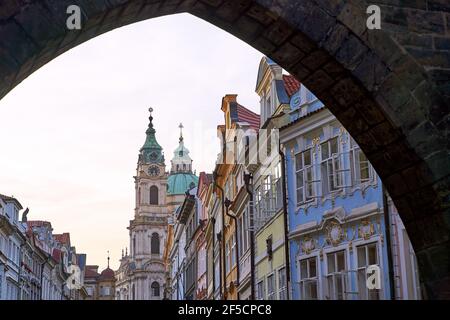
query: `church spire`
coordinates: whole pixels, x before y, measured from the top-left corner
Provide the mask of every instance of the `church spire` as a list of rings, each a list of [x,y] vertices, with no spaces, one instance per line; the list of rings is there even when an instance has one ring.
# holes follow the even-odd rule
[[[192,173],[192,160],[189,155],[189,151],[184,145],[184,139],[182,130],[184,127],[181,122],[178,127],[179,127],[180,131],[179,143],[178,147],[174,150],[174,155],[171,161],[171,173],[178,173],[182,172],[185,173]]]
[[[156,131],[153,126],[153,118],[152,114],[154,109],[150,107],[148,110],[150,114],[148,127],[146,131],[146,138],[145,142],[143,146],[140,150],[140,154],[139,161],[147,163],[152,162],[157,163],[164,162],[164,157],[162,153],[162,147],[158,143],[156,139],[155,133]]]

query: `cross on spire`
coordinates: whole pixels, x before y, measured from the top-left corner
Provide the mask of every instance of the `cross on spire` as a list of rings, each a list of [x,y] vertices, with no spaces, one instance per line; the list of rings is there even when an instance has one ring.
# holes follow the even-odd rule
[[[180,128],[180,136],[179,141],[182,142],[183,140],[182,130],[184,127],[182,123],[180,123],[178,127]]]
[[[107,259],[108,263],[107,261],[107,266],[109,269],[109,264],[110,260],[109,249],[107,252]]]
[[[152,107],[151,106],[148,110],[150,114],[149,119],[149,123],[148,127],[151,128],[153,128],[153,124],[152,122],[153,118],[152,113],[154,111]]]

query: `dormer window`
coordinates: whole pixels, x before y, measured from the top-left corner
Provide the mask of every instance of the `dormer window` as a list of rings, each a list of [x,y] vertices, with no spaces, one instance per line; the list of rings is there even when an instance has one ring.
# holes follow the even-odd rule
[[[273,110],[272,105],[271,94],[269,90],[268,92],[261,96],[261,107],[262,121],[264,122],[269,118],[271,117]]]
[[[267,95],[268,95],[266,100],[266,104],[267,112],[268,117],[270,117],[272,113],[272,109],[271,102],[270,92],[268,92]]]
[[[179,156],[182,157],[183,156],[183,152],[181,149],[179,152]]]

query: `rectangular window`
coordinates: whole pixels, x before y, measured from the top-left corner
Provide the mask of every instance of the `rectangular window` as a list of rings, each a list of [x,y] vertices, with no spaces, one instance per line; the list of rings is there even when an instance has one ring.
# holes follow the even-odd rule
[[[346,299],[345,293],[347,286],[347,268],[345,252],[344,250],[340,251],[327,254],[327,269],[326,282],[328,289],[328,295],[329,299],[336,300],[342,300]]]
[[[282,300],[286,300],[287,296],[287,292],[286,275],[285,268],[282,268],[278,270],[278,281],[279,295],[279,299]]]
[[[215,291],[219,289],[220,281],[220,277],[221,273],[220,270],[220,266],[219,255],[216,253],[214,260],[214,284],[215,288],[214,289]]]
[[[229,241],[227,241],[225,247],[226,252],[225,259],[225,270],[228,275],[230,268],[230,245]]]
[[[344,169],[342,163],[342,154],[339,153],[338,137],[335,137],[325,142],[320,145],[321,153],[321,173],[322,191],[322,195],[325,196],[331,193],[339,191],[343,188],[344,180]]]
[[[238,222],[239,226],[239,255],[240,257],[244,255],[244,253],[248,250],[249,246],[249,212],[250,208],[248,204],[244,210],[243,213],[239,218]]]
[[[295,158],[296,176],[296,185],[297,205],[301,205],[308,202],[313,200],[315,195],[314,188],[314,183],[313,176],[314,178],[313,168],[312,149],[308,149],[297,154]]]
[[[274,170],[273,187],[273,193],[275,200],[275,206],[276,210],[278,210],[282,207],[283,203],[282,190],[282,180],[281,175],[282,177],[281,166],[281,162],[279,162],[275,168]]]
[[[318,286],[317,263],[317,258],[315,257],[304,259],[299,261],[300,267],[300,292],[301,296],[300,299],[305,300],[314,300],[318,299]]]
[[[366,183],[369,183],[374,180],[375,174],[373,169],[368,160],[366,156],[355,142],[352,142],[352,148],[350,152],[350,161],[352,181],[352,185],[355,186]]]
[[[236,263],[236,236],[234,233],[231,238],[231,267],[234,267]]]
[[[258,186],[255,191],[255,197],[254,214],[254,218],[253,223],[256,230],[259,228],[258,221],[257,217],[260,215],[261,207],[261,188],[262,187]]]
[[[268,300],[275,300],[275,279],[274,274],[272,274],[267,277],[267,286]]]
[[[264,279],[260,281],[257,285],[257,296],[258,300],[263,300],[265,299],[264,284]]]
[[[362,300],[380,300],[380,290],[376,289],[368,290],[366,283],[366,273],[367,267],[371,265],[375,265],[379,266],[379,260],[377,247],[377,243],[370,243],[372,244],[363,245],[357,247],[357,266],[358,294],[358,298]]]
[[[265,221],[269,219],[274,208],[273,201],[271,186],[271,176],[269,175],[264,178],[263,189],[263,195],[264,210],[261,218]]]

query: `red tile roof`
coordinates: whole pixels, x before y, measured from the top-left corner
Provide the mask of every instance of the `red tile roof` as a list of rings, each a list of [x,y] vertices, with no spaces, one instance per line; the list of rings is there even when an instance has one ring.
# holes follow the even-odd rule
[[[98,265],[86,265],[85,270],[85,278],[91,278],[96,279],[101,276],[100,275],[98,272]]]
[[[51,223],[47,221],[35,220],[29,220],[26,222],[28,230],[29,229],[32,229],[34,227],[49,226],[51,229]]]
[[[300,82],[294,77],[290,75],[283,75],[283,80],[286,91],[290,98],[295,92],[296,92],[299,90],[300,86]]]
[[[62,253],[61,250],[55,248],[54,250],[53,248],[52,256],[55,261],[59,263],[61,260]]]
[[[56,241],[62,244],[65,244],[70,245],[70,233],[64,233],[60,234],[54,234],[54,237]]]
[[[257,131],[259,130],[260,122],[260,116],[254,112],[250,110],[239,104],[237,104],[238,121],[241,122],[245,122],[249,123],[250,127],[255,130]]]

